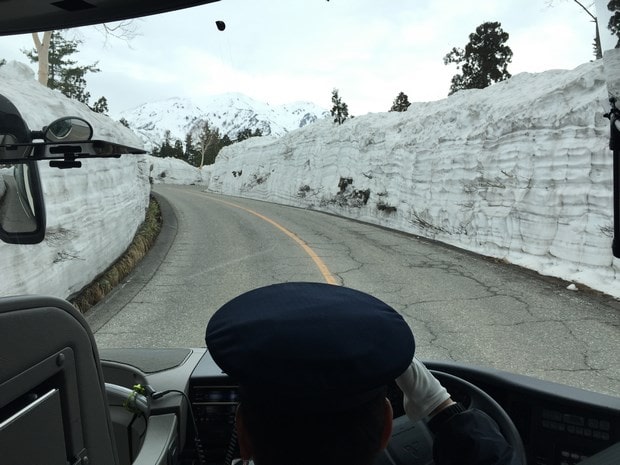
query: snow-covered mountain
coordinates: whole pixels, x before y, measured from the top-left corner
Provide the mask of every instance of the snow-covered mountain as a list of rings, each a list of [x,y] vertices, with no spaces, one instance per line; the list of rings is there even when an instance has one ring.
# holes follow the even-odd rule
[[[170,131],[172,139],[184,141],[187,134],[197,135],[203,122],[208,121],[211,126],[218,128],[222,135],[227,134],[233,141],[239,132],[248,128],[253,131],[260,128],[263,135],[281,136],[292,130],[297,129],[327,116],[330,112],[310,102],[298,102],[275,106],[254,100],[247,96],[237,93],[229,93],[210,97],[203,101],[199,107],[189,98],[173,98],[145,104],[120,114],[129,124],[131,129],[142,138],[147,150],[161,143],[166,130]]]

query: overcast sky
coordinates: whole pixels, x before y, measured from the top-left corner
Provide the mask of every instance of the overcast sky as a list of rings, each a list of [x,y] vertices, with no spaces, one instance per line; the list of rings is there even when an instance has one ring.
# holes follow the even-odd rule
[[[353,115],[388,110],[399,91],[405,92],[411,101],[428,101],[446,97],[456,66],[443,64],[443,57],[453,47],[464,47],[475,28],[485,21],[499,21],[510,36],[508,43],[514,54],[509,70],[512,74],[557,69],[571,69],[593,59],[594,26],[587,14],[572,0],[555,0],[551,7],[546,0],[374,0],[224,0],[219,2],[178,12],[144,18],[135,23],[140,34],[128,44],[114,39],[106,41],[94,28],[81,28],[78,33],[83,42],[78,59],[81,65],[97,62],[101,72],[87,76],[88,88],[93,98],[103,95],[108,99],[111,115],[147,102],[173,97],[191,97],[200,107],[201,97],[226,92],[239,92],[273,105],[301,100],[311,101],[329,109],[332,88],[337,88]],[[32,37],[26,36],[0,37],[0,58],[28,61],[19,49],[32,48]],[[218,31],[215,20],[226,22],[225,32]]]

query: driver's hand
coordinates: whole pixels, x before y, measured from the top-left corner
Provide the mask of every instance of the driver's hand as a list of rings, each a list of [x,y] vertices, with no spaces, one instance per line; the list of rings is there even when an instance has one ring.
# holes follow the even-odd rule
[[[404,408],[407,415],[414,423],[428,416],[443,404],[447,404],[451,403],[450,396],[446,390],[421,362],[414,358],[412,362],[406,371],[395,380],[397,384],[404,394]]]

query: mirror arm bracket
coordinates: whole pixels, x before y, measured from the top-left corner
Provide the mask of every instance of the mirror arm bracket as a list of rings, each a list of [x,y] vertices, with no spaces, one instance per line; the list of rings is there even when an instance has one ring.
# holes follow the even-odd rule
[[[38,131],[35,130],[31,131],[31,137],[34,141],[36,139],[40,139],[42,140],[45,138],[44,131]]]
[[[63,169],[82,168],[82,163],[76,160],[79,154],[73,153],[64,153],[64,159],[60,160],[49,160],[49,166],[53,168]]]
[[[80,161],[70,160],[50,160],[49,165],[50,167],[55,168],[63,169],[80,168],[82,167],[82,163]]]

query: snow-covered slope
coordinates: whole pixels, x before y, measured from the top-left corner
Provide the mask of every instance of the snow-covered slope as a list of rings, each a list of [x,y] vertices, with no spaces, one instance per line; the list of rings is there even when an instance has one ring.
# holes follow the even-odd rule
[[[187,134],[191,131],[196,137],[199,131],[198,126],[205,121],[234,140],[240,131],[248,128],[252,130],[260,129],[264,135],[281,136],[287,132],[304,126],[326,116],[327,111],[310,102],[297,102],[273,107],[265,103],[256,101],[244,95],[236,93],[228,93],[208,98],[198,106],[189,99],[174,98],[145,104],[121,114],[128,122],[132,130],[139,134],[147,148],[161,144],[165,130],[170,130],[172,139],[184,141]]]

